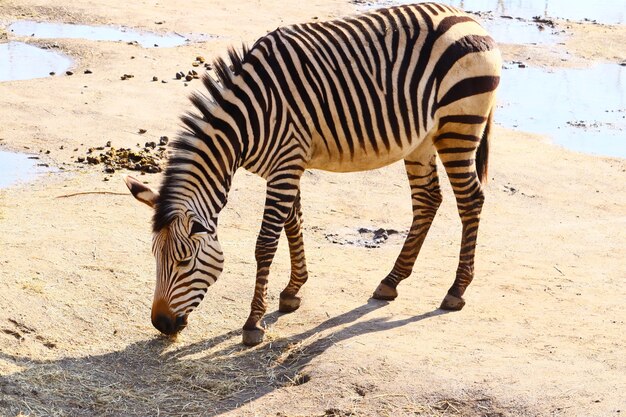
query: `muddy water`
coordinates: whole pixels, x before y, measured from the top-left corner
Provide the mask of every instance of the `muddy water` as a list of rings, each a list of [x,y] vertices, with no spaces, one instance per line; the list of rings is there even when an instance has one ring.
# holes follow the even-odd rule
[[[7,27],[10,34],[16,36],[30,36],[43,39],[59,38],[82,39],[100,41],[113,41],[136,42],[143,47],[147,48],[158,47],[173,47],[185,44],[187,41],[186,37],[176,34],[160,34],[149,32],[136,31],[128,28],[120,28],[104,26],[95,26],[57,23],[26,21],[18,21]]]
[[[46,166],[41,166],[41,162],[37,159],[39,157],[18,153],[0,151],[0,188],[4,188],[20,182],[32,181],[38,174],[48,171],[50,170]]]
[[[600,64],[589,68],[575,69],[577,68],[548,70],[536,68],[510,68],[503,71],[499,97],[499,108],[496,117],[497,122],[505,126],[536,133],[548,135],[556,143],[571,149],[588,153],[626,158],[626,67],[615,64]]]
[[[21,80],[46,77],[52,72],[59,74],[63,73],[71,67],[72,63],[71,59],[61,54],[48,50],[46,50],[20,42],[10,42],[0,44],[0,81]]]

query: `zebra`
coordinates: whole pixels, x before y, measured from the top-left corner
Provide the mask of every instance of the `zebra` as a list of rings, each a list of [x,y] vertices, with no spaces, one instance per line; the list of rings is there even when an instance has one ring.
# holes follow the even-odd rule
[[[267,309],[266,297],[270,267],[283,229],[287,237],[291,262],[290,282],[280,294],[279,312],[291,312],[300,308],[299,290],[308,279],[302,231],[302,213],[299,182],[305,169],[351,172],[376,169],[403,159],[411,190],[413,221],[395,265],[374,291],[374,299],[395,300],[399,283],[411,274],[417,256],[442,199],[437,172],[437,155],[451,182],[462,225],[462,237],[456,277],[439,308],[459,311],[466,304],[463,296],[474,275],[474,254],[488,168],[489,138],[502,62],[496,43],[471,16],[449,5],[422,3],[380,9],[346,18],[281,27],[260,38],[251,48],[228,49],[229,62],[219,57],[214,64],[216,77],[203,76],[206,92],[194,92],[190,98],[194,109],[182,116],[183,130],[174,142],[160,189],[156,191],[130,176],[124,179],[134,197],[154,208],[153,225],[153,251],[158,268],[151,317],[153,325],[164,334],[175,334],[186,326],[189,313],[195,309],[223,270],[224,255],[217,237],[218,215],[226,203],[234,172],[241,167],[262,177],[267,183],[264,213],[255,248],[257,267],[255,289],[248,318],[243,327],[243,343],[251,346],[261,343],[265,334],[260,322]]]

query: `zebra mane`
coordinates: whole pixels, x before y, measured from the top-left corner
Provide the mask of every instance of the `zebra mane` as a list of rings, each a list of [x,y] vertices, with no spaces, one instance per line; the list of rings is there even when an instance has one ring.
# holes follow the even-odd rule
[[[189,162],[189,155],[195,153],[197,141],[202,141],[211,149],[216,149],[215,138],[210,138],[203,130],[203,125],[215,121],[214,110],[221,107],[225,104],[224,93],[234,86],[234,78],[240,74],[249,52],[247,45],[242,45],[241,53],[231,47],[228,51],[229,62],[220,57],[213,61],[213,66],[217,79],[206,74],[201,78],[209,96],[199,92],[192,93],[190,99],[195,108],[200,114],[187,112],[182,115],[183,129],[170,144],[171,153],[168,161],[153,218],[153,231],[158,232],[172,222],[175,213],[176,201],[181,201],[176,187],[181,185],[180,177],[184,174],[184,165]],[[232,161],[224,161],[228,163]]]

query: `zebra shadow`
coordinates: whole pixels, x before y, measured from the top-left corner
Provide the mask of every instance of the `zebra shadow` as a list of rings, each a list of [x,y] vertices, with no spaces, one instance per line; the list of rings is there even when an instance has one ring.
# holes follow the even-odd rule
[[[105,416],[122,415],[189,415],[216,416],[239,408],[278,389],[308,382],[305,366],[332,346],[356,336],[390,330],[447,313],[442,310],[435,310],[408,318],[392,320],[388,317],[364,318],[367,314],[386,306],[387,302],[371,300],[362,305],[293,336],[271,340],[255,348],[248,348],[240,344],[241,330],[232,330],[196,343],[181,346],[164,337],[158,337],[130,344],[123,350],[85,357],[40,361],[13,356],[0,352],[0,361],[11,363],[22,370],[0,375],[0,415],[32,414],[37,415]],[[267,327],[276,323],[282,315],[276,311],[266,316],[264,322]]]

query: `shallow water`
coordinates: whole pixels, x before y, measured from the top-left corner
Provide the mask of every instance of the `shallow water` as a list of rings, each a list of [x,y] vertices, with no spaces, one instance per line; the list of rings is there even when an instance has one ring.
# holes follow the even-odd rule
[[[37,47],[20,42],[9,42],[0,44],[0,81],[21,80],[46,77],[52,72],[59,74],[63,73],[70,68],[72,64],[72,60],[66,56],[49,50],[45,50]]]
[[[442,2],[470,11],[481,11],[492,12],[497,15],[505,15],[530,19],[535,16],[547,18],[560,18],[581,21],[587,19],[608,24],[621,24],[626,23],[626,3],[622,0],[603,0],[599,1],[579,0],[465,0],[452,0],[448,1],[442,0]]]
[[[100,41],[113,41],[136,42],[143,47],[147,48],[158,47],[173,47],[185,44],[187,41],[186,37],[176,34],[160,34],[149,32],[137,31],[123,27],[95,26],[72,24],[26,21],[17,21],[9,26],[8,30],[11,34],[19,36],[31,36],[44,39],[59,38],[82,39]]]
[[[513,44],[554,44],[565,39],[557,34],[555,30],[548,27],[531,22],[520,21],[513,19],[504,19],[499,18],[495,19],[480,19],[483,26],[498,43]]]
[[[603,0],[599,1],[579,0],[460,0],[438,0],[442,2],[467,11],[479,12],[491,12],[498,16],[502,15],[530,19],[537,15],[543,18],[557,18],[581,21],[586,19],[608,24],[626,24],[626,4],[624,0]],[[425,1],[413,0],[382,0],[369,2],[364,8],[382,7],[393,5],[407,4]]]
[[[496,114],[497,123],[520,130],[549,135],[553,142],[571,149],[588,153],[626,158],[626,67],[615,64],[601,64],[590,68],[576,69],[571,68],[548,70],[536,68],[512,68],[503,70],[499,96],[499,108]]]
[[[37,157],[25,154],[10,152],[0,151],[0,188],[4,188],[15,184],[19,182],[24,182],[33,180],[37,175],[50,170],[45,167],[39,166],[37,165],[42,163],[37,159],[30,159]]]

